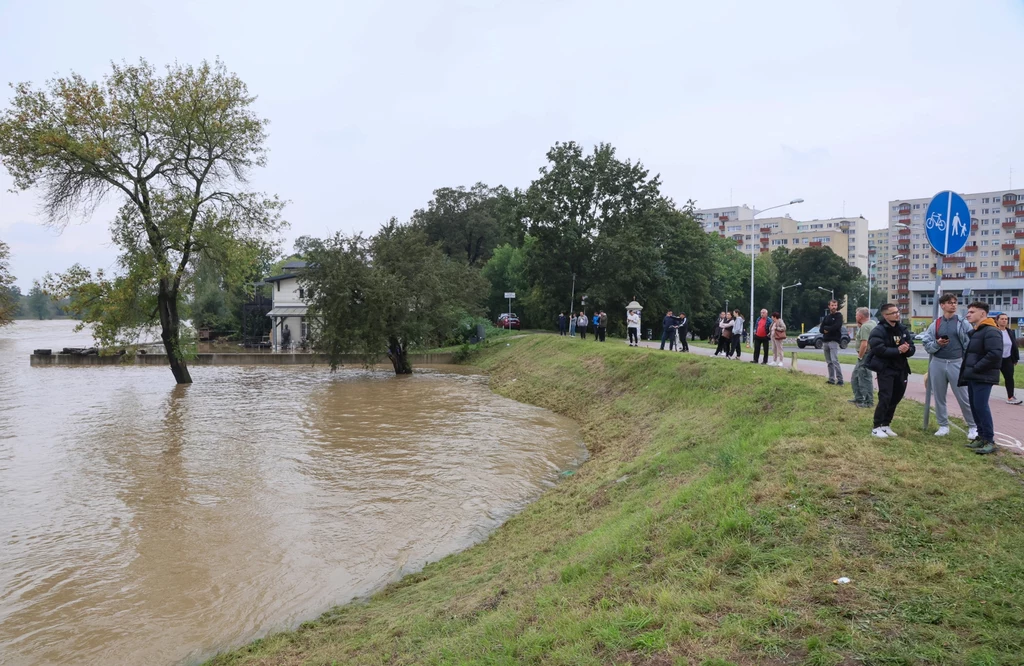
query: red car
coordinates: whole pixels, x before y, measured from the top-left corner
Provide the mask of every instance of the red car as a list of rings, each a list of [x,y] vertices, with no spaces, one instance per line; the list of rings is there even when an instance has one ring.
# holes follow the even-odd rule
[[[518,317],[515,313],[503,313],[497,318],[496,325],[500,328],[520,330],[520,321]]]

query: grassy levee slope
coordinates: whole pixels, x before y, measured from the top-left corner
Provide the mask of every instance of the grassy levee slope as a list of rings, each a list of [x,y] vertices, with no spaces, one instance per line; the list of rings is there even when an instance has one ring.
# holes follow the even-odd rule
[[[893,425],[899,440],[870,439],[870,413],[847,404],[848,391],[821,385],[820,379],[758,366],[550,336],[530,336],[484,352],[472,361],[490,372],[496,392],[576,418],[593,458],[477,547],[430,565],[363,602],[337,608],[291,632],[274,635],[211,661],[215,665],[262,664],[1024,664],[1024,461],[1008,453],[979,458],[951,438],[940,440],[919,433],[922,406],[905,402]],[[831,582],[842,575],[853,580],[844,586]]]

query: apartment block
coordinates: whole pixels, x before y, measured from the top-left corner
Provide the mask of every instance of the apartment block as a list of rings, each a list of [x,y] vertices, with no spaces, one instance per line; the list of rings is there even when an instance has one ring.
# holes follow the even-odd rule
[[[894,253],[890,253],[889,236],[889,228],[868,230],[868,247],[870,279],[872,287],[888,291],[890,280],[890,269]],[[882,303],[873,303],[873,308]]]
[[[1014,327],[1018,318],[1024,317],[1024,273],[1021,269],[1020,257],[1024,244],[1024,188],[968,194],[962,194],[971,212],[971,228],[966,245],[961,252],[944,257],[934,252],[929,244],[924,226],[924,218],[931,197],[900,199],[889,202],[889,246],[894,255],[900,255],[900,259],[892,259],[889,265],[888,288],[890,299],[906,311],[914,324],[916,317],[925,322],[934,314],[935,278],[940,266],[943,274],[942,291],[960,294],[967,289],[972,290],[969,299],[987,302],[993,310],[1008,313]]]
[[[743,253],[765,253],[779,247],[794,249],[826,246],[866,274],[869,261],[868,221],[862,216],[803,221],[793,219],[789,216],[754,219],[758,211],[745,205],[697,210],[697,214],[707,232],[733,238]]]

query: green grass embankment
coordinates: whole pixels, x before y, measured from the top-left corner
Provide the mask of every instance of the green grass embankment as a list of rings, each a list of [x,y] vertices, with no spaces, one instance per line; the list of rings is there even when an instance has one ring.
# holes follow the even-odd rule
[[[1007,453],[982,458],[967,451],[956,438],[937,439],[917,433],[922,406],[904,402],[892,427],[903,436],[893,441],[869,438],[871,412],[847,404],[848,392],[795,373],[615,345],[584,344],[555,336],[530,336],[488,349],[472,361],[490,372],[494,391],[577,419],[593,459],[477,546],[424,568],[363,602],[337,608],[293,632],[275,635],[211,661],[215,665],[299,664],[1020,664],[1024,653],[1024,460]],[[842,575],[852,583],[833,584]]]

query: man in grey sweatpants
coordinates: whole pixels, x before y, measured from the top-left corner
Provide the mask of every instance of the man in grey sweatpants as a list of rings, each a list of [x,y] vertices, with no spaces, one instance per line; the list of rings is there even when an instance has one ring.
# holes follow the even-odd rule
[[[973,327],[957,315],[957,297],[950,293],[945,293],[939,300],[941,315],[938,320],[932,322],[922,336],[922,344],[930,356],[928,374],[931,391],[935,399],[935,410],[939,428],[935,433],[936,437],[949,435],[949,421],[946,401],[947,387],[951,389],[960,407],[965,421],[969,427],[968,440],[977,439],[977,429],[970,406],[967,387],[958,385],[963,356],[968,344]]]

